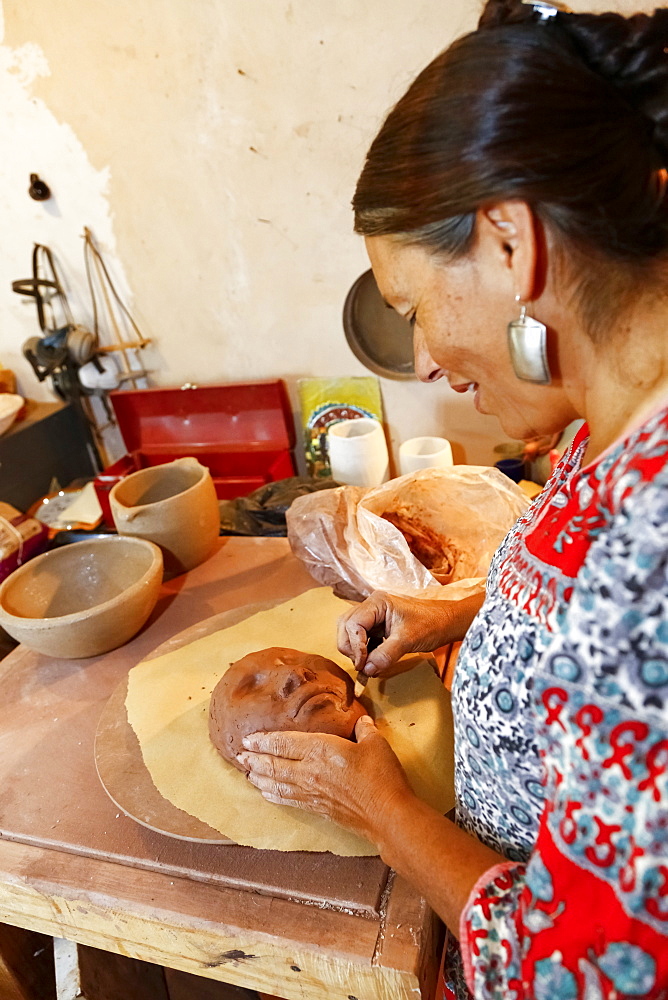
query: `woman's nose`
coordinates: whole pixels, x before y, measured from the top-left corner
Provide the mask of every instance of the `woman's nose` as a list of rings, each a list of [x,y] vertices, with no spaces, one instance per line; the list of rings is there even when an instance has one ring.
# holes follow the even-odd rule
[[[423,382],[428,383],[434,382],[443,377],[445,373],[433,359],[430,354],[423,334],[420,328],[416,325],[414,329],[413,343],[415,372],[418,379]]]

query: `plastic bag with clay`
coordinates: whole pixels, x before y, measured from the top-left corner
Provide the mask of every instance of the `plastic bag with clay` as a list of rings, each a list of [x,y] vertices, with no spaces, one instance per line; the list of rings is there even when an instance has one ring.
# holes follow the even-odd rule
[[[493,467],[456,466],[448,468],[423,469],[371,489],[346,486],[297,498],[287,512],[288,536],[292,549],[316,580],[333,588],[336,594],[356,601],[379,589],[401,595],[455,600],[483,590],[491,558],[508,531],[529,504],[525,495],[513,482]]]

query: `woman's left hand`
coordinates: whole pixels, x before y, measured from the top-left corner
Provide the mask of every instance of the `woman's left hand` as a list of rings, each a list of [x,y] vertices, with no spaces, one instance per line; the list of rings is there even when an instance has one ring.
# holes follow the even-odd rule
[[[254,733],[242,741],[247,750],[239,755],[240,761],[249,769],[248,780],[257,787],[269,802],[293,806],[322,815],[378,844],[386,819],[398,797],[414,796],[401,765],[387,741],[379,734],[370,716],[365,716],[358,720],[355,731],[356,743],[334,736],[295,732]]]

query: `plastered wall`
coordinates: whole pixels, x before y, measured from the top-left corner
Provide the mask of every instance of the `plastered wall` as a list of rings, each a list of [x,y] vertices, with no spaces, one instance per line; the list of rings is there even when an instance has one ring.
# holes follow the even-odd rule
[[[152,344],[145,354],[153,385],[284,377],[293,391],[298,376],[368,374],[347,349],[340,316],[348,288],[367,266],[362,241],[352,233],[349,202],[366,149],[386,111],[422,66],[453,38],[474,26],[480,7],[469,0],[327,0],[3,0],[0,57],[0,209],[2,244],[0,259],[0,361],[17,372],[20,392],[34,398],[50,398],[48,387],[39,385],[20,353],[23,340],[37,332],[34,307],[9,291],[12,279],[28,276],[33,241],[46,242],[56,250],[78,315],[90,322],[84,279],[81,233],[85,224],[92,229],[119,286]],[[477,415],[469,399],[441,385],[383,380],[382,392],[393,445],[416,434],[443,433],[454,442],[456,460],[487,464],[494,461],[493,445],[506,440],[493,418]],[[50,202],[33,202],[26,193],[31,172],[38,172],[54,190]],[[589,3],[587,9],[615,6]]]

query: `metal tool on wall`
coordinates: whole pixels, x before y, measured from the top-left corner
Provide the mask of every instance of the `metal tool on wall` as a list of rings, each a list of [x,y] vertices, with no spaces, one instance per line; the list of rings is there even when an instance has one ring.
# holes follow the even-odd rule
[[[57,271],[53,255],[49,247],[35,243],[32,259],[32,277],[12,282],[12,291],[34,298],[42,337],[29,339],[24,346],[24,354],[31,364],[40,382],[47,377],[55,375],[68,359],[80,366],[91,360],[97,349],[97,341],[95,336],[75,321]],[[56,377],[54,387],[61,394]]]
[[[93,411],[78,377],[78,369],[94,360],[97,354],[98,344],[97,336],[75,321],[50,248],[41,244],[35,244],[32,257],[32,277],[12,282],[12,291],[35,300],[41,336],[29,338],[23,345],[23,354],[31,365],[39,382],[50,378],[55,392],[63,400],[71,403],[88,428],[91,448],[96,463],[101,470],[103,464],[99,452],[99,434]]]
[[[56,393],[64,400],[72,403],[89,426],[97,464],[101,468],[100,448],[104,451],[104,432],[117,422],[107,394],[129,381],[137,388],[145,386],[146,371],[136,353],[149,344],[120,297],[90,230],[84,228],[84,260],[93,316],[92,332],[75,321],[50,248],[37,243],[33,249],[32,277],[13,282],[13,291],[35,299],[42,336],[30,338],[24,345],[23,352],[40,382],[50,377]],[[102,420],[94,405],[96,397],[105,411]],[[105,344],[101,330],[106,330],[110,344]]]

